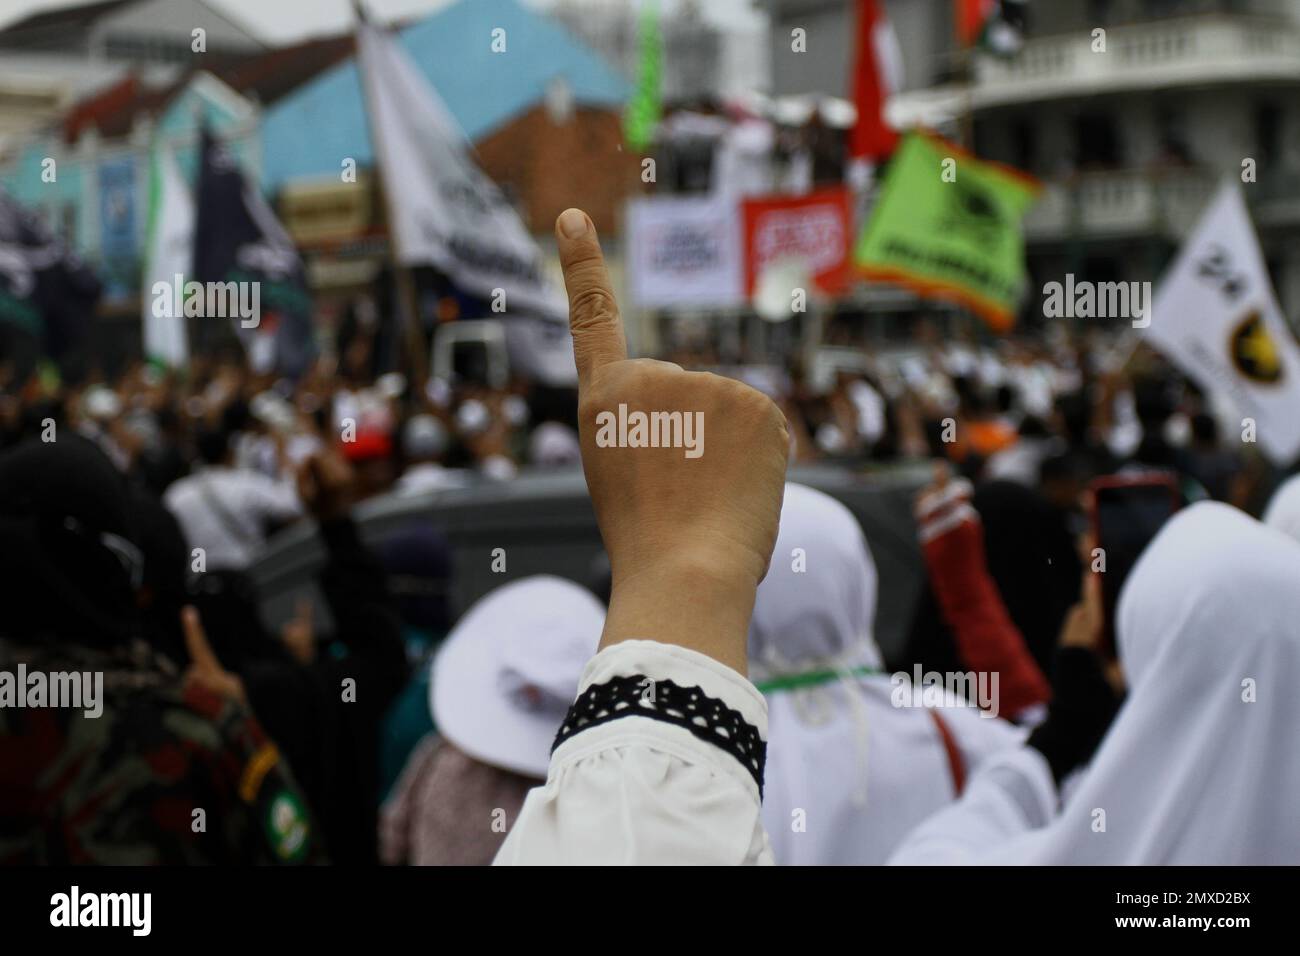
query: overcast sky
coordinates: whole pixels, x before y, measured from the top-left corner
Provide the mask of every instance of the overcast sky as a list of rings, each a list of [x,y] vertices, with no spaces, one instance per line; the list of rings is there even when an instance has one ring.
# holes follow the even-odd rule
[[[205,0],[212,6],[230,14],[266,41],[274,44],[290,42],[314,35],[336,33],[349,28],[353,19],[349,0]],[[730,29],[750,28],[762,22],[763,15],[756,11],[753,0],[703,0],[700,5],[709,20]],[[365,0],[367,9],[378,19],[384,21],[426,13],[445,7],[455,0]],[[77,5],[87,0],[3,0],[0,4],[0,28],[33,12]],[[527,6],[545,9],[558,0],[522,0]],[[635,6],[639,0],[597,0],[609,6]],[[661,0],[662,7],[669,12],[684,0]]]

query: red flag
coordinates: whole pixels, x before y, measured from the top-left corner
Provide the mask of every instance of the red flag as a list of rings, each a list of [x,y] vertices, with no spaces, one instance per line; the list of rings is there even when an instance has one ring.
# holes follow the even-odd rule
[[[997,8],[997,0],[956,0],[956,20],[959,43],[964,46],[974,45],[979,39],[989,18]]]
[[[842,293],[850,279],[849,256],[852,242],[850,193],[843,186],[835,186],[798,196],[772,196],[747,198],[742,203],[744,242],[746,295],[753,295],[768,268],[793,258],[804,267],[819,290],[832,295]]]
[[[897,144],[898,133],[885,122],[884,109],[888,96],[895,91],[899,69],[897,43],[887,19],[876,0],[857,0],[857,40],[853,88],[853,96],[857,112],[857,120],[849,141],[850,158],[876,162],[889,155]]]

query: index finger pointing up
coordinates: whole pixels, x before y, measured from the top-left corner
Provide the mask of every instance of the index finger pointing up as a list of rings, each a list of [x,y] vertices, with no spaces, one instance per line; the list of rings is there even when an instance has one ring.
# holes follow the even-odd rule
[[[556,223],[557,242],[569,301],[570,325],[580,386],[588,380],[597,367],[627,358],[624,330],[594,226],[582,210],[571,208],[562,213]]]

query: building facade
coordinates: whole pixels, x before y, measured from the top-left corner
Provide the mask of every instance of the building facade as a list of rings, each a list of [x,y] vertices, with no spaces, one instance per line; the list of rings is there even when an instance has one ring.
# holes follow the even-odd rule
[[[99,3],[61,22],[80,24],[81,35],[52,31],[43,17],[29,18],[13,28],[24,38],[48,36],[49,55],[65,66],[114,55],[117,71],[48,115],[13,139],[0,157],[0,184],[62,235],[106,280],[102,312],[125,321],[138,319],[139,284],[148,222],[151,161],[159,142],[174,150],[182,175],[193,185],[197,177],[197,145],[203,123],[230,146],[247,173],[271,199],[303,255],[311,284],[325,313],[375,281],[390,256],[381,192],[351,35],[316,39],[286,47],[206,54],[172,65],[112,38],[173,35],[174,31],[140,29],[134,14],[126,32],[106,31],[102,22],[149,9],[155,0]],[[559,272],[551,237],[555,216],[569,205],[584,203],[614,250],[624,200],[640,186],[638,157],[622,147],[621,111],[630,86],[612,67],[559,23],[513,0],[463,0],[417,22],[397,27],[401,44],[443,100],[475,150],[482,169],[505,190]],[[502,51],[493,48],[495,29],[505,30]]]
[[[1280,301],[1294,327],[1300,307],[1300,116],[1300,0],[1092,0],[1075,3],[1031,3],[1023,48],[1010,59],[960,51],[955,41],[951,0],[887,0],[886,7],[904,54],[905,85],[889,104],[890,118],[929,125],[973,145],[978,155],[1025,169],[1043,180],[1044,192],[1025,220],[1028,265],[1036,288],[1072,272],[1100,281],[1155,281],[1225,176],[1242,182]],[[853,3],[848,0],[771,0],[774,90],[780,94],[827,92],[842,95],[851,59]],[[789,53],[790,30],[806,28],[811,56]],[[1023,318],[1034,319],[1038,296],[1030,296]]]
[[[134,75],[153,87],[172,84],[191,66],[209,56],[225,59],[257,55],[267,48],[250,30],[201,0],[100,0],[38,13],[10,22],[0,21],[0,150],[57,119],[72,105]]]

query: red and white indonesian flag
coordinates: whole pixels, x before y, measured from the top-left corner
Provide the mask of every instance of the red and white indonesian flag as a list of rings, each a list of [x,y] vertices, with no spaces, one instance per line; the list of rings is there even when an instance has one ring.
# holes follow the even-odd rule
[[[857,0],[857,35],[852,94],[857,111],[857,121],[850,135],[849,152],[851,159],[861,162],[878,163],[889,155],[897,144],[898,134],[885,120],[884,112],[888,98],[901,89],[903,79],[902,58],[897,39],[878,0]]]
[[[1229,400],[1244,418],[1254,419],[1254,434],[1262,450],[1279,465],[1288,464],[1300,454],[1300,349],[1280,310],[1239,186],[1231,179],[1221,188],[1162,281],[1156,293],[1145,337],[1202,387]]]

